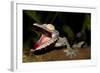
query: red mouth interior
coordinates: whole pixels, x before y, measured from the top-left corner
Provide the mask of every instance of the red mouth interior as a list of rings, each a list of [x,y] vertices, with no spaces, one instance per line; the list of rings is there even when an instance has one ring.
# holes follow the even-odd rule
[[[50,39],[50,38],[45,35],[42,34],[42,35],[39,40],[38,40],[34,46],[35,49],[39,47],[43,44]]]

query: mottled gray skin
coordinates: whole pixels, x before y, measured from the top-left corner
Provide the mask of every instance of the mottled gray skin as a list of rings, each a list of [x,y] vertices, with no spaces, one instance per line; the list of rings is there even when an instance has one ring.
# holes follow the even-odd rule
[[[73,58],[73,57],[78,55],[78,48],[80,48],[83,43],[84,45],[84,42],[82,41],[77,44],[72,45],[72,48],[70,45],[66,37],[60,37],[59,31],[55,30],[51,31],[49,31],[52,35],[51,39],[44,44],[42,45],[42,49],[43,48],[51,44],[56,41],[57,41],[55,45],[54,46],[54,47],[67,46],[65,47],[66,49],[67,50],[62,50],[67,54],[65,55],[71,57],[69,58]],[[42,29],[47,31],[50,30],[45,27],[46,25],[47,24],[43,25],[35,24],[36,25],[32,24],[35,26],[42,28]],[[30,51],[36,51],[34,50],[30,49],[32,50]],[[41,49],[40,47],[39,49]]]

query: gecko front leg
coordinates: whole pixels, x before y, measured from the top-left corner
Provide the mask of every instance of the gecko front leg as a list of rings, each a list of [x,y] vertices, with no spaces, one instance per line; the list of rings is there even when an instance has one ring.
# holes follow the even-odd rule
[[[65,55],[70,57],[71,58],[72,58],[78,55],[79,52],[78,49],[74,48],[76,49],[71,48],[71,47],[67,39],[68,38],[64,38],[65,42],[65,45],[67,49],[63,51],[67,54]]]
[[[78,55],[79,53],[78,49],[82,47],[81,46],[86,42],[82,41],[76,44],[73,44],[71,48],[70,45],[68,42],[67,38],[64,38],[66,46],[67,49],[63,51],[66,52],[67,57],[68,56],[70,56],[70,58],[74,58],[73,57]]]
[[[71,48],[69,43],[66,37],[59,37],[57,43],[56,41],[55,47],[65,46],[66,50],[63,51],[67,54],[65,55],[68,56],[71,58],[74,58],[72,57],[77,56],[78,52],[78,50],[77,49],[73,49]]]

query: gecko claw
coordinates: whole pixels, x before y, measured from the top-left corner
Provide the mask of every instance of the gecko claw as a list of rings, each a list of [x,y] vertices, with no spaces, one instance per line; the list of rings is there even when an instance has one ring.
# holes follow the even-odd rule
[[[79,52],[78,49],[68,49],[63,51],[66,53],[66,56],[70,56],[68,57],[72,58],[77,56]]]

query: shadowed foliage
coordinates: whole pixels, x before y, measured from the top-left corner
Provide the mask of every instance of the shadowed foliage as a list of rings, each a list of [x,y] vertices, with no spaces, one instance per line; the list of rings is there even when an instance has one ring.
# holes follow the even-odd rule
[[[68,41],[70,44],[71,45],[76,42],[83,41],[81,40],[86,41],[84,42],[88,45],[86,46],[91,46],[91,14],[89,13],[81,13],[77,12],[79,13],[73,12],[58,12],[48,11],[44,11],[28,10],[23,10],[23,49],[24,51],[28,51],[28,53],[30,49],[34,47],[33,46],[35,43],[40,37],[42,33],[35,30],[34,29],[32,26],[34,23],[44,24],[46,23],[47,24],[53,24],[55,26],[56,30],[58,30],[60,34],[60,36],[65,37],[69,40]]]

